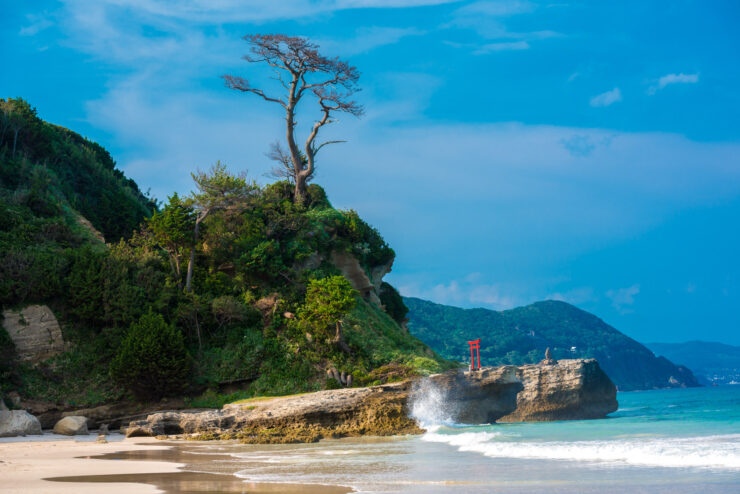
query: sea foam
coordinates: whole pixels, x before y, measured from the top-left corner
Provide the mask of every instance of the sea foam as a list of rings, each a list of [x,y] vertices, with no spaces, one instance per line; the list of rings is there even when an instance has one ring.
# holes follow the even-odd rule
[[[678,438],[656,438],[624,439],[604,441],[545,441],[541,442],[529,441],[516,442],[496,440],[500,435],[490,431],[456,433],[452,431],[441,432],[439,427],[431,427],[423,437],[423,441],[446,443],[465,452],[477,452],[489,457],[506,458],[564,460],[578,461],[616,463],[638,466],[681,467],[697,467],[729,469],[740,469],[740,434],[713,436]]]

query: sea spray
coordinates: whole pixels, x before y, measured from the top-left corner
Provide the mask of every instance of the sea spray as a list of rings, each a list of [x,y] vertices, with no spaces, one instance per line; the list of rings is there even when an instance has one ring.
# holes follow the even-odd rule
[[[450,399],[446,390],[441,388],[428,378],[422,378],[414,383],[410,395],[410,413],[411,417],[417,420],[421,427],[428,429],[441,425],[451,425],[454,423],[452,418],[455,414],[457,404]]]

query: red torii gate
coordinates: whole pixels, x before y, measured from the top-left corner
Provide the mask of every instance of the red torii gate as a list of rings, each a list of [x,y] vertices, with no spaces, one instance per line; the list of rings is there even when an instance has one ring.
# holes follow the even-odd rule
[[[479,350],[480,344],[480,339],[472,341],[467,341],[470,346],[471,356],[471,360],[470,369],[471,371],[476,369],[473,351],[475,348],[477,359],[477,367],[478,371],[481,367],[480,362]]]

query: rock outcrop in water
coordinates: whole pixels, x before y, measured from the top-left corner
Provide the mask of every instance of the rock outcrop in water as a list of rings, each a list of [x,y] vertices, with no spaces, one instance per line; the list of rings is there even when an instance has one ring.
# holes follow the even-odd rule
[[[600,418],[617,409],[615,386],[601,370],[595,360],[562,360],[550,365],[505,366],[469,372],[455,371],[418,380],[380,386],[322,391],[310,394],[252,400],[226,406],[220,410],[196,411],[172,411],[155,413],[121,428],[127,436],[187,435],[202,439],[236,439],[249,443],[313,442],[322,438],[367,435],[388,435],[421,433],[422,429],[410,413],[409,404],[415,410],[431,396],[444,397],[441,401],[428,403],[427,407],[448,407],[447,418],[464,423],[480,423],[534,421]]]
[[[602,418],[617,409],[616,387],[593,359],[571,359],[567,360],[550,361],[546,364],[515,366],[489,367],[470,372],[453,372],[432,376],[429,379],[441,394],[446,407],[445,413],[447,418],[456,422],[474,424],[501,422],[546,421]]]

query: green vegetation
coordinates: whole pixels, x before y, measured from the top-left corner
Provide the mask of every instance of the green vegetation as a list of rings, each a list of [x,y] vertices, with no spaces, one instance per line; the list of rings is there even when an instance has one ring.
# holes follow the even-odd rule
[[[403,299],[399,292],[391,285],[385,282],[381,283],[379,297],[386,311],[394,320],[400,324],[403,324],[407,319],[407,315],[409,311],[408,307],[404,304]]]
[[[346,252],[356,257],[367,273],[393,261],[394,253],[378,232],[352,211],[334,210],[320,185],[307,185],[304,203],[294,203],[294,186],[283,180],[260,188],[218,163],[206,172],[194,173],[195,193],[181,197],[175,194],[160,208],[119,171],[103,148],[65,129],[40,121],[27,103],[11,99],[12,118],[23,115],[24,126],[17,139],[0,139],[0,268],[0,305],[4,309],[35,303],[49,304],[59,320],[69,351],[34,366],[15,361],[1,331],[2,355],[12,355],[0,372],[0,384],[4,391],[16,390],[24,397],[83,406],[92,406],[133,396],[152,400],[164,394],[182,393],[193,406],[216,405],[258,395],[282,395],[326,388],[326,369],[332,366],[353,375],[355,385],[399,379],[406,375],[433,372],[451,365],[398,325],[400,311],[391,286],[380,293],[392,317],[354,292],[331,260],[332,251]],[[182,347],[193,361],[187,376],[179,374],[179,366],[143,356],[159,345],[164,334],[175,343],[162,351],[163,358],[183,362]],[[143,376],[158,376],[166,387],[137,387]],[[334,343],[338,321],[343,344]]]
[[[313,331],[315,336],[326,338],[333,328],[333,338],[330,342],[337,345],[346,352],[350,352],[344,341],[342,330],[342,319],[355,307],[358,294],[344,276],[337,275],[315,280],[309,280],[304,304],[300,308],[298,313],[300,320],[305,326]]]
[[[110,367],[113,378],[119,383],[132,391],[139,399],[157,399],[167,395],[177,395],[185,390],[191,370],[191,359],[185,347],[182,333],[171,325],[166,323],[163,317],[150,311],[132,324],[122,342]]]
[[[549,347],[555,359],[578,358],[596,358],[603,369],[621,390],[669,387],[671,376],[678,381],[674,384],[696,385],[696,381],[688,369],[675,365],[661,357],[657,357],[643,345],[621,333],[597,317],[564,302],[545,301],[501,312],[484,309],[464,309],[442,305],[415,298],[403,298],[410,310],[408,326],[411,332],[444,357],[467,363],[470,359],[467,341],[481,338],[480,357],[483,365],[494,365],[535,363],[543,359],[545,350]]]

